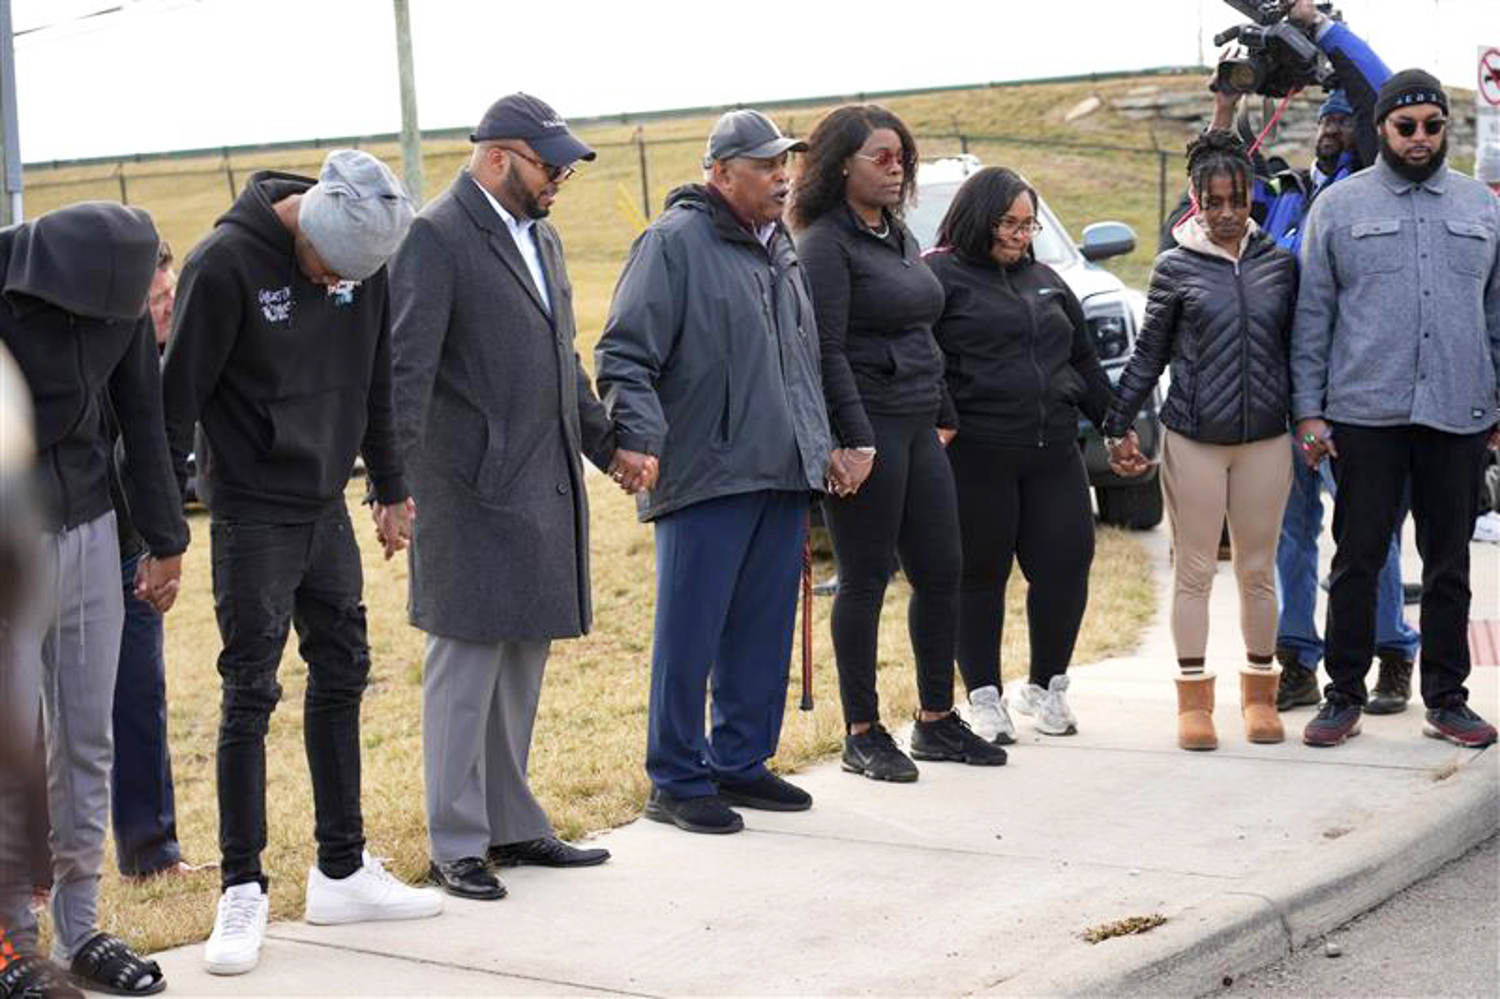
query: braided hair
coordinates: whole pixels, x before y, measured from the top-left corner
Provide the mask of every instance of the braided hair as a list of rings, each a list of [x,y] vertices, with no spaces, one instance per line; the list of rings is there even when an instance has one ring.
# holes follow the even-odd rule
[[[1187,173],[1195,201],[1201,205],[1211,178],[1225,175],[1231,179],[1234,200],[1238,204],[1246,204],[1250,202],[1253,180],[1253,164],[1244,144],[1234,133],[1224,130],[1211,130],[1203,133],[1187,146]]]

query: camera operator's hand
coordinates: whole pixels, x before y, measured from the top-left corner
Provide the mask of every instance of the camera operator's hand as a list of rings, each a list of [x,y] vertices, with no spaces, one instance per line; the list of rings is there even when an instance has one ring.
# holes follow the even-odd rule
[[[1213,119],[1209,127],[1212,131],[1228,131],[1232,129],[1238,106],[1242,95],[1222,89],[1213,88],[1211,80],[1211,88],[1214,93],[1215,103]]]
[[[1295,0],[1287,14],[1287,20],[1310,32],[1315,33],[1327,19],[1327,16],[1317,9],[1316,0]]]

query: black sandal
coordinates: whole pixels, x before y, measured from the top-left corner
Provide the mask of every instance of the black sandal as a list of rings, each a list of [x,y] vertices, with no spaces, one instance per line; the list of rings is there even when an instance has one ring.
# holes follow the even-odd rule
[[[154,995],[166,988],[166,981],[158,964],[154,961],[143,960],[122,940],[108,933],[100,932],[90,938],[74,956],[69,970],[74,983],[85,989],[117,995],[134,996]]]
[[[41,957],[29,955],[14,960],[0,969],[0,996],[4,999],[83,999],[83,994],[69,982],[56,966]]]

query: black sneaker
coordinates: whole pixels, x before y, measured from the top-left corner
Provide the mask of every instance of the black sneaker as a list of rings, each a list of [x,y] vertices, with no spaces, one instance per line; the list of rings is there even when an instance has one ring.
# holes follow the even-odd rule
[[[1318,747],[1330,747],[1339,745],[1348,738],[1359,734],[1362,709],[1359,704],[1336,693],[1330,689],[1317,715],[1304,729],[1303,740],[1306,745]]]
[[[878,722],[864,733],[846,735],[841,767],[846,771],[860,774],[874,780],[897,782],[915,782],[919,775],[918,767],[897,747],[893,737]]]
[[[773,811],[800,811],[809,809],[813,803],[811,795],[774,774],[769,773],[755,780],[743,782],[718,782],[719,795],[728,805]]]
[[[13,956],[6,964],[0,966],[0,995],[17,999],[84,999],[84,993],[73,985],[62,971],[50,962],[36,955]]]
[[[675,825],[684,831],[708,834],[731,834],[743,830],[743,818],[731,809],[719,795],[677,798],[653,787],[644,810],[644,816],[654,821]]]
[[[954,761],[980,766],[1000,766],[1007,762],[1006,750],[981,739],[953,710],[936,721],[916,720],[910,742],[912,759],[926,761]]]
[[[1321,700],[1316,671],[1302,666],[1294,651],[1287,649],[1278,649],[1275,655],[1283,670],[1278,685],[1276,705],[1278,711],[1286,711],[1294,707],[1318,704]]]
[[[1379,670],[1377,681],[1365,707],[1366,712],[1375,715],[1395,714],[1406,710],[1411,694],[1411,681],[1413,662],[1400,652],[1378,651]]]
[[[1496,727],[1486,722],[1464,703],[1428,710],[1423,730],[1430,737],[1442,739],[1467,748],[1482,748],[1497,742]]]

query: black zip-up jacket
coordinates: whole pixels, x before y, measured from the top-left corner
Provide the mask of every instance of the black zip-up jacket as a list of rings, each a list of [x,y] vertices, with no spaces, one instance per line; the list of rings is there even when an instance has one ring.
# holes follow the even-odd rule
[[[802,268],[786,229],[779,223],[765,246],[735,216],[722,197],[703,185],[689,184],[670,192],[664,210],[635,241],[617,286],[595,357],[598,392],[615,424],[620,447],[661,456],[659,478],[653,489],[637,495],[639,518],[648,521],[693,504],[724,496],[760,490],[815,491],[824,487],[830,443],[818,366],[817,330]]]
[[[1297,289],[1296,260],[1259,230],[1249,238],[1237,262],[1212,252],[1201,232],[1192,232],[1197,220],[1188,220],[1175,231],[1181,245],[1158,256],[1149,285],[1146,318],[1105,423],[1105,434],[1114,437],[1123,435],[1167,364],[1171,363],[1172,381],[1161,415],[1163,424],[1179,434],[1204,443],[1240,444],[1272,437],[1287,432],[1290,414],[1289,342]]]
[[[30,387],[34,403],[39,487],[48,530],[65,531],[96,519],[113,508],[108,478],[112,441],[107,438],[102,413],[104,392],[112,397],[131,471],[126,494],[135,524],[155,557],[181,554],[189,541],[164,437],[158,359],[146,297],[155,268],[158,236],[146,212],[102,201],[69,206],[0,231],[0,269],[4,289],[0,299],[0,338],[14,355]]]
[[[946,304],[933,332],[946,360],[947,383],[965,438],[1006,446],[1037,446],[1077,440],[1080,409],[1097,427],[1102,423],[1113,396],[1109,379],[1099,361],[1081,306],[1072,291],[1051,267],[1028,257],[1006,268],[989,259],[978,263],[946,249],[927,253],[925,260],[944,288]]]
[[[297,265],[292,234],[275,215],[272,204],[312,186],[310,178],[265,171],[253,174],[239,198],[189,256],[181,275],[163,373],[167,428],[180,488],[186,481],[186,457],[193,448],[194,424],[200,421],[209,447],[207,468],[209,507],[215,517],[279,523],[309,522],[341,499],[357,453],[363,453],[375,499],[389,505],[407,498],[393,428],[389,318],[385,268],[351,288],[330,289],[311,283]]]
[[[809,280],[820,338],[824,394],[835,439],[843,447],[875,446],[875,437],[866,414],[904,415],[933,412],[938,426],[957,427],[957,419],[944,390],[943,361],[931,331],[943,308],[943,290],[922,259],[918,242],[902,221],[886,214],[892,237],[884,240],[868,230],[846,204],[825,214],[797,236],[797,252]]]

